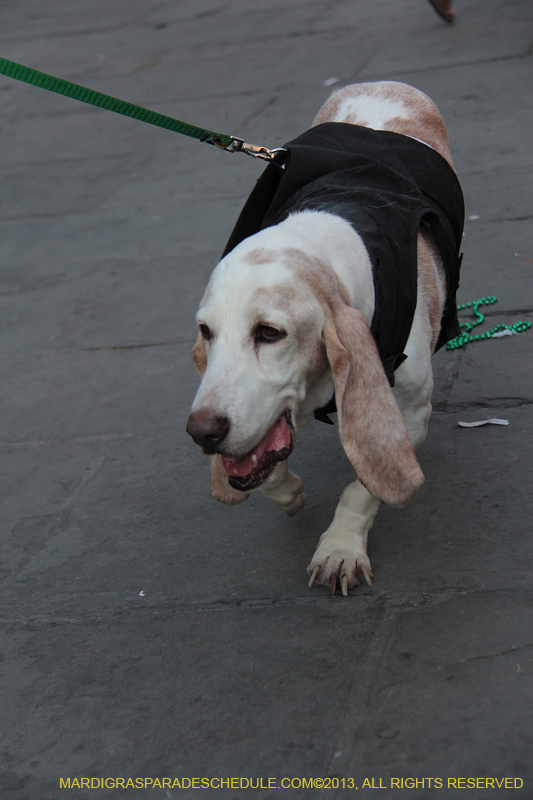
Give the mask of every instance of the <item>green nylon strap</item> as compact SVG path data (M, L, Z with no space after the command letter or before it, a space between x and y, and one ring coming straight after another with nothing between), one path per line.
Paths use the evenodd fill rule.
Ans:
M5 59L0 58L0 74L74 99L107 110L200 140L224 149L232 145L233 137L197 127L164 115L81 86Z

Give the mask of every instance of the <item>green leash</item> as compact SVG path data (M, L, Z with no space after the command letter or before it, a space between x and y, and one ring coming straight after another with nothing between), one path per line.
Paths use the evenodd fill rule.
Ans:
M80 101L110 111L197 139L201 142L210 144L229 152L242 152L253 157L271 161L278 152L285 152L282 147L272 150L265 147L248 144L238 137L223 134L194 126L167 116L84 87L8 60L0 57L0 74Z
M491 305L497 302L497 298L494 296L483 297L476 301L456 306L458 310L463 310L471 307L477 319L473 322L460 323L460 327L464 330L460 335L449 341L446 345L446 350L453 350L466 346L469 342L478 341L491 338L498 338L505 335L511 335L515 333L525 332L532 327L532 323L528 321L520 321L511 326L501 324L494 326L491 330L484 333L472 336L471 332L473 328L484 322L485 316L477 309L482 305ZM510 330L510 334L503 333Z

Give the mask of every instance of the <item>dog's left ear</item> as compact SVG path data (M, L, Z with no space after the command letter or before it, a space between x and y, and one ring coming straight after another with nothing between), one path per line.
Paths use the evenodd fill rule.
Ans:
M204 342L202 334L199 332L196 340L191 351L196 368L202 378L204 376L207 364L207 356L205 350Z
M414 497L424 478L410 442L403 418L388 383L374 339L362 313L340 302L333 311L328 310L324 332L327 356L332 369L338 413L340 438L344 449L361 482L374 497L393 506L404 506Z

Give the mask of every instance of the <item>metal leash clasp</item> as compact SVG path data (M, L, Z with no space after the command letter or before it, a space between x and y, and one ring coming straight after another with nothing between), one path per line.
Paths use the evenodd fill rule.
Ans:
M288 152L283 148L278 148L272 149L247 143L242 139L231 135L231 143L225 149L229 152L242 152L254 158L258 158L263 160L272 161L279 152Z

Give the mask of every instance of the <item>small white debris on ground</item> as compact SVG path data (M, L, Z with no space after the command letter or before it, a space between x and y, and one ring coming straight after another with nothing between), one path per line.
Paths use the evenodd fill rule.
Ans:
M499 338L504 336L517 335L518 335L518 332L514 330L508 329L504 329L504 330L491 334L491 338Z
M144 597L145 595L145 593L142 589L139 593L140 598L141 597Z
M336 77L332 77L323 81L323 86L327 87L332 85L338 82L340 80Z
M480 420L482 421L467 422L459 421L458 424L460 426L469 428L476 427L488 424L503 425L508 425L509 421L504 419L500 419L492 418L494 419Z

